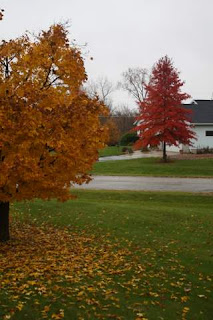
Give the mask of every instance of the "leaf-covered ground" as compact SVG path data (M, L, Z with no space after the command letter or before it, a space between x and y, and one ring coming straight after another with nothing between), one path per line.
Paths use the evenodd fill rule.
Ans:
M186 215L180 222L180 228L175 235L171 232L170 236L164 234L163 226L153 223L150 227L148 222L144 225L142 238L125 236L106 229L95 227L85 219L85 228L76 228L75 222L67 227L63 226L63 222L54 226L51 222L51 207L60 213L61 221L68 219L75 221L76 210L83 207L82 199L69 202L65 207L65 211L59 209L55 202L39 202L32 204L19 205L18 209L19 215L13 217L12 230L12 240L5 244L0 244L0 319L80 319L152 319L177 319L210 320L213 311L212 274L208 271L212 261L207 255L212 253L207 249L208 254L201 257L199 240L203 243L203 235L212 232L209 216L206 216L208 228L201 223L197 225L197 234L198 238L194 243L189 237L184 248L181 236L181 229L184 225L189 233L193 232L194 222L191 216ZM128 210L128 201L133 198L133 193L120 194L79 192L83 197L88 206L96 200L99 204L102 197L102 218L97 207L93 206L97 213L96 218L100 221L104 217L110 219L110 210L118 229L124 225L123 219L131 233L131 214ZM120 216L120 227L115 217L116 207L121 208L116 202L116 198L120 199L120 204L125 202L126 215ZM196 217L199 200L210 201L208 197L195 196L194 200L195 204L193 213ZM140 216L141 221L146 218L148 207L144 201L144 215ZM38 219L34 215L32 206L36 207ZM138 193L141 198L145 200L149 196ZM140 224L136 220L135 229L140 229ZM114 204L114 210L109 206L112 200ZM152 211L149 206L149 215L153 217ZM188 252L188 260L183 255ZM205 243L207 248L212 243ZM167 221L169 227L172 221ZM111 199L107 206L107 199ZM61 204L61 209L66 204ZM164 211L169 211L164 206Z

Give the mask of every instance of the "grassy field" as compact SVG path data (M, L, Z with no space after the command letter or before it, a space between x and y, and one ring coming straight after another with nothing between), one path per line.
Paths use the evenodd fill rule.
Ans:
M111 156L115 156L123 154L122 150L123 148L123 146L109 146L105 147L106 148L100 150L99 152L99 156L102 157Z
M181 160L176 160L172 162L163 163L157 158L139 158L141 159L136 159L116 161L99 162L95 163L92 173L96 175L119 175L152 176L158 176L197 177L213 177L213 158L205 159Z
M0 244L0 319L29 319L33 320L44 319L128 319L171 320L175 319L208 320L212 319L213 305L213 250L213 205L212 196L175 193L76 191L77 199L63 203L59 203L53 200L48 202L38 200L34 202L17 203L12 206L12 240L7 244Z

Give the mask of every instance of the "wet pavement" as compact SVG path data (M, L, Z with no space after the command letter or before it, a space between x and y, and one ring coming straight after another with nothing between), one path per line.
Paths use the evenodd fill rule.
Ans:
M162 151L154 151L146 152L136 151L132 154L125 154L117 156L113 156L101 157L100 156L99 161L119 160L125 160L141 158L159 157L162 157ZM177 152L167 152L167 154L168 156L177 155Z
M120 190L155 191L171 191L194 192L200 192L204 193L213 192L213 179L199 178L179 178L157 177L144 177L122 176L93 176L93 180L89 184L85 184L81 186L77 186L74 188L83 189L110 190Z

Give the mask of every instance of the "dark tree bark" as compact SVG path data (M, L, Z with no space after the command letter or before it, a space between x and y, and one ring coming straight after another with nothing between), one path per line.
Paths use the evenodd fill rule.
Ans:
M166 142L163 142L163 161L166 162L167 162L167 158L166 147Z
M8 241L10 239L9 230L9 202L0 202L0 242Z

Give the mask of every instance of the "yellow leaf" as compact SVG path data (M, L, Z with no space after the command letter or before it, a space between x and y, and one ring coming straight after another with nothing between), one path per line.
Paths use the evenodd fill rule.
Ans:
M24 304L21 302L20 301L16 307L20 312L23 308Z
M190 309L188 307L184 307L183 309L183 313L188 313Z
M43 312L49 312L50 308L50 306L45 306L43 310Z
M181 297L181 302L185 302L190 298L188 296L185 296Z

